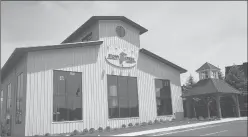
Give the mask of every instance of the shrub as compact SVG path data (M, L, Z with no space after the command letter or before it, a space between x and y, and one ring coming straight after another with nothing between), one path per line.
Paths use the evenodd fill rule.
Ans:
M131 127L134 125L131 123L129 123L128 126Z
M123 123L122 128L126 128L126 125L124 124Z
M135 126L139 126L139 125L138 121L136 124L135 122Z
M51 134L50 133L46 133L45 136L51 136Z
M88 129L86 127L83 131L83 135L84 134L88 133Z
M164 123L164 120L162 119L159 120L161 121L159 122Z
M33 135L36 136L40 136L38 135Z
M200 121L203 121L204 119L201 115L199 118Z
M154 123L150 120L148 123L148 125L152 125Z
M104 130L102 129L104 128L100 127L99 126L98 131L102 132Z
M155 124L159 124L160 123L156 118L154 121Z
M78 130L74 130L72 134L73 135L79 135L80 132Z
M195 118L190 119L193 121L197 121L199 119Z
M118 128L114 128L114 130L118 130Z
M148 125L147 122L144 122L140 125L143 126L147 126Z
M90 128L89 132L91 133L91 134L95 132L95 129L94 128Z
M110 126L107 126L106 129L106 131L110 131L111 127L110 129Z

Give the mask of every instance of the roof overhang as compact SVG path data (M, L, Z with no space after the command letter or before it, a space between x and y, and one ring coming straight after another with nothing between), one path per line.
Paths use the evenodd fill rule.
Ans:
M184 73L188 71L187 70L183 68L182 68L175 64L157 55L143 48L139 50L141 51L140 52L145 54L158 60L165 64L170 66L174 68L180 72L180 73Z
M147 29L138 24L127 18L123 16L93 16L88 20L75 31L65 39L62 43L66 43L68 42L77 35L81 32L85 30L85 29L89 27L96 22L100 20L119 20L124 22L130 25L139 30L140 34L140 35L148 31Z
M4 65L1 70L1 80L3 80L7 74L8 74L11 69L12 66L14 65L26 55L26 53L31 52L45 50L61 49L70 48L80 47L87 46L101 45L104 42L102 41L87 41L89 42L84 42L70 43L55 45L40 46L32 47L28 47L16 48Z

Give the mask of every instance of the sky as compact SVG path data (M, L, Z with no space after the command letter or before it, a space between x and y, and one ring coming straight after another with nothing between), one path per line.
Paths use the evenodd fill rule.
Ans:
M92 16L125 16L149 30L140 36L141 47L146 49L188 70L187 73L181 74L181 84L184 84L191 74L197 82L198 80L198 74L194 71L206 62L208 62L220 68L224 74L226 66L247 62L247 1L82 1L31 1L27 2L21 1L1 1L1 68L15 49L15 48L59 44L68 36Z

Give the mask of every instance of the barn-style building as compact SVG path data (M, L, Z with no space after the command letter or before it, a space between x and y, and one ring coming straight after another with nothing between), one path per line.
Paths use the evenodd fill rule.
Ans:
M119 127L123 124L142 122L146 122L157 119L183 119L183 108L180 78L180 74L185 73L186 70L171 62L141 47L140 42L140 36L149 30L123 16L93 16L61 43L57 45L50 45L35 47L30 47L16 48L3 67L1 77L2 83L1 88L1 120L9 127L10 135L15 136L22 136L43 135L46 133L54 134L71 132L76 129L79 130L109 126L112 128Z

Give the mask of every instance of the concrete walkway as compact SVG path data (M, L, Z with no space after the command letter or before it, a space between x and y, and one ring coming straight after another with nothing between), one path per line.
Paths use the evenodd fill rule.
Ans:
M179 126L176 126L164 128L149 130L137 132L128 133L124 134L112 135L115 136L136 136L150 134L162 132L171 131L181 129L192 128L200 126L204 126L208 125L221 123L234 121L241 120L247 120L247 117L241 117L239 118L225 118L220 120L204 122L192 124L183 125Z

